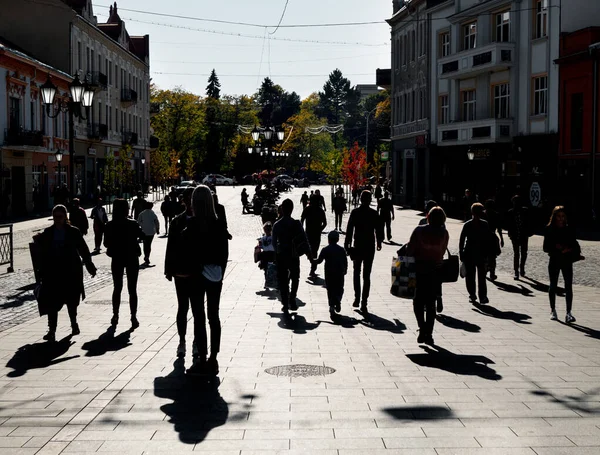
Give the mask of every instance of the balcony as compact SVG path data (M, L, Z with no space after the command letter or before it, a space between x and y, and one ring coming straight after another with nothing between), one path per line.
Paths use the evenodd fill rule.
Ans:
M501 71L512 67L515 61L515 44L506 42L495 42L484 46L464 51L442 58L438 59L438 75L440 79L462 79L469 78L492 71Z
M160 144L159 138L155 136L150 136L149 141L149 147L152 149L158 149Z
M391 69L377 69L376 72L376 85L378 86L389 90L390 89L392 84L391 79Z
M108 125L104 124L93 124L89 125L88 124L87 137L90 139L103 140L108 138Z
M138 134L129 130L123 130L122 133L122 144L125 145L138 145Z
M33 131L25 130L20 128L18 129L6 129L4 139L5 145L14 146L22 146L43 147L43 133L40 131Z
M125 87L121 91L121 103L125 105L130 106L136 104L138 100L138 95L136 91L130 88Z
M442 146L504 142L510 142L512 138L513 123L513 119L495 119L494 118L464 122L458 122L438 126L438 145Z
M427 133L429 130L429 119L423 119L412 122L399 125L394 125L392 128L392 139L396 139L400 137Z
M107 75L99 71L95 71L88 74L87 80L91 88L96 92L103 91L107 89L108 83L108 79Z

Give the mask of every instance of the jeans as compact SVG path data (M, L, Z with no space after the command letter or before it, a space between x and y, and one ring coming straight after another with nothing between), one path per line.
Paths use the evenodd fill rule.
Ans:
M295 300L299 286L300 268L300 259L296 257L277 255L277 268L278 282L282 306L287 310L292 299ZM290 279L291 281L291 291L290 288Z
M513 249L514 253L514 268L515 272L524 271L525 265L527 259L528 251L528 237L518 240L512 240Z
M203 276L193 278L192 291L191 307L194 318L194 335L199 354L201 360L206 358L208 350L207 339L206 319L208 316L208 321L210 328L210 347L211 357L215 358L220 350L221 334L221 325L219 317L219 310L220 298L222 287L222 281L216 282L210 281ZM206 294L206 315L204 307L204 298Z
M436 301L441 292L441 281L436 272L430 272L426 273L417 273L417 285L415 297L413 301L413 309L419 328L419 334L423 336L428 337L432 335L436 316Z
M145 235L143 240L144 260L147 262L149 262L150 255L151 251L151 247L154 237L154 235Z
M166 235L168 235L168 231L171 218L172 217L166 216L164 216L165 234Z
M340 212L336 211L335 214L335 228L340 230L342 229L343 213L345 212Z
M548 267L550 280L549 295L550 305L552 310L555 310L556 297L559 275L562 272L565 285L566 303L566 309L567 313L571 313L573 298L573 291L572 287L573 277L573 264L569 261L563 261L559 259L555 259L551 258Z
M75 326L77 323L77 310L79 303L80 296L78 292L76 295L69 296L65 299L71 324L71 326ZM50 332L56 332L57 325L58 321L58 311L52 311L48 313L48 324Z
M371 282L370 278L374 259L375 251L367 251L363 252L358 252L354 260L353 258L354 276L353 274L355 299L356 302L361 301L363 306L367 305L370 289ZM361 299L361 268L362 266L363 283L364 281L362 292L362 302Z
M177 329L180 340L184 340L187 332L188 313L190 306L190 302L195 298L194 291L194 279L191 277L174 277L175 286L178 304L176 320Z
M114 286L112 298L113 315L118 317L119 313L121 299L121 295L123 287L123 275L125 271L127 275L127 287L129 295L130 312L132 318L136 317L138 305L137 286L139 271L139 261L137 257L128 260L120 259L113 259L111 265L111 269Z
M477 296L476 282L475 277L477 274L477 286L479 290L479 298L482 299L488 298L487 297L486 269L484 260L478 260L470 261L464 261L466 268L466 286L470 297L474 297Z
M307 237L311 250L314 259L318 257L321 240L321 232L308 232ZM311 273L315 272L317 267L314 263L311 267Z
M95 244L95 248L98 252L101 249L102 241L103 240L104 228L103 226L101 227L94 226L94 231L95 236L94 238Z
M333 276L326 276L326 285L328 301L330 309L333 309L337 305L341 304L342 299L344 291L344 275L339 274L338 276L337 274Z
M388 241L391 240L392 236L391 225L391 218L389 218L383 220L385 225L387 238Z

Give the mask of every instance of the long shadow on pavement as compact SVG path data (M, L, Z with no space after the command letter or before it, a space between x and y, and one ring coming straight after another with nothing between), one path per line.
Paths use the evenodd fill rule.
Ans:
M16 291L21 291L7 297L6 302L0 305L0 309L4 309L13 308L19 307L29 302L35 301L35 297L33 291L36 285L37 284L33 283L16 289Z
M321 321L319 321L312 323L307 322L305 317L299 314L293 313L289 315L286 315L282 313L270 313L266 313L273 318L279 318L278 326L283 329L290 330L297 334L305 334L309 331L316 329L321 323Z
M431 347L427 346L421 346L427 352L416 354L408 354L406 355L411 361L420 366L440 369L452 373L462 375L477 376L489 380L499 380L503 377L488 365L495 363L492 360L484 356L456 354L449 351L438 346Z
M589 406L598 402L590 400L590 398L595 396L600 392L600 388L596 388L586 392L582 392L579 396L570 395L561 397L542 388L538 388L529 392L533 395L547 397L549 402L558 404L567 409L579 413L580 415L584 414L596 414L600 413L600 408L593 408ZM529 381L534 387L539 387L535 382Z
M477 325L464 320L460 320L450 316L443 314L437 314L436 320L443 325L449 328L466 331L472 333L477 333L481 331L481 327Z
M570 323L572 324L567 324L562 321L557 321L561 324L567 327L569 327L579 332L583 333L588 337L600 340L600 331L584 326L578 324Z
M386 331L397 334L402 334L406 329L406 325L398 319L391 321L384 318L376 315L372 313L368 313L367 315L363 315L364 319L359 321L360 324L371 329L382 331Z
M358 319L339 314L336 314L332 320L328 321L327 320L323 321L317 321L320 325L321 323L325 324L337 325L345 328L353 328L360 323Z
M174 425L174 429L178 434L180 441L187 444L196 444L204 441L212 429L222 426L229 420L242 420L247 418L247 413L241 413L230 417L228 403L222 398L218 390L220 383L218 378L212 381L186 377L184 363L184 359L177 359L173 366L173 371L164 377L155 377L154 382L154 396L174 401L159 408L168 416L168 421Z
M94 357L103 355L110 351L118 351L130 345L131 345L130 338L133 329L128 330L114 337L114 332L112 328L108 328L106 332L101 335L95 340L88 341L82 345L82 349L88 351L85 357Z
M270 300L274 300L278 299L279 293L277 290L273 289L265 289L260 291L256 291L256 295L264 297L266 297Z
M34 369L45 368L79 357L79 355L75 355L67 357L62 357L74 343L71 334L57 342L51 343L47 342L24 345L17 350L12 358L7 362L6 366L14 370L7 374L8 377L19 377L25 375L28 370Z
M480 314L499 319L511 320L517 323L524 324L532 324L528 321L532 317L526 314L518 313L511 311L502 311L488 305L474 304L472 310Z
M324 279L319 277L320 276L310 276L306 279L306 283L316 286L322 286L324 287L326 282L325 281Z
M453 418L453 413L449 408L440 406L430 405L424 405L420 406L416 406L392 408L384 408L383 410L394 418L400 420L411 421L418 420L441 419L446 419Z
M516 294L520 294L525 297L534 297L533 292L529 289L522 285L515 286L510 284L497 281L491 282L499 289L505 292L515 293Z
M534 289L540 292L545 293L549 293L549 285L543 283L539 281L533 279L529 277L521 277L521 280L526 284L530 285ZM557 287L557 296L564 296L565 289L561 287Z

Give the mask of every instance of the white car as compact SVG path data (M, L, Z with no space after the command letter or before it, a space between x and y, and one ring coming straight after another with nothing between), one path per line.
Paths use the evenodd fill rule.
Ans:
M225 186L233 185L234 182L233 179L217 174L209 174L203 179L202 183L206 185L207 184L211 184L214 182L218 185L227 185Z
M288 175L283 174L276 177L275 176L275 180L280 181L284 183L289 185L293 185L295 183L295 179L291 177Z

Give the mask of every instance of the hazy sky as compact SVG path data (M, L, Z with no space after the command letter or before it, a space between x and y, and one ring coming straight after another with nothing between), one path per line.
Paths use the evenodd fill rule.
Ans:
M287 0L119 0L118 4L120 17L124 20L131 35L150 34L151 64L151 77L160 88L180 87L199 94L204 94L208 75L214 67L222 83L222 94L253 94L263 78L270 75L274 81L288 91L295 91L303 98L315 91L320 90L332 70L339 67L354 85L375 83L375 69L390 67L390 32L387 24L318 28L280 28L272 35L274 28L268 28L265 40L265 28L215 23L131 12L124 9L140 10L148 12L267 25L277 25ZM352 22L383 21L392 15L392 0L289 0L287 10L281 25ZM100 22L106 22L110 1L94 1L94 11ZM372 44L376 46L292 42L277 39L289 39ZM221 33L251 35L259 38L233 36L189 30L181 27L209 30ZM177 28L142 22L149 22L173 25Z

